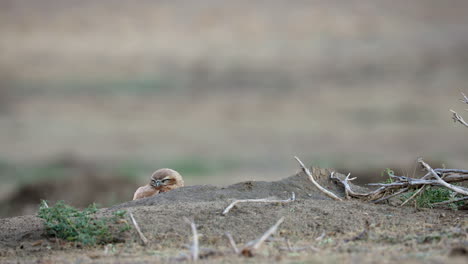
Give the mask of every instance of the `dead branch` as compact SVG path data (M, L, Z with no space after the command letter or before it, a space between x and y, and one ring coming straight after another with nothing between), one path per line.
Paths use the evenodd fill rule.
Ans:
M372 200L370 201L375 200L383 196L386 191L387 191L386 187L382 187L374 191L367 193L358 193L352 190L349 182L357 178L353 178L349 179L350 175L349 173L344 180L342 180L338 177L334 176L335 171L334 173L333 171L330 176L331 179L339 182L343 185L345 189L345 193L346 197L359 198L359 199Z
M196 262L199 258L199 237L196 226L194 222L189 220L186 218L184 218L185 221L189 224L190 224L193 236L193 243L191 247L191 249L192 261Z
M368 185L381 186L377 189L367 193L358 193L352 190L349 182L356 178L350 178L350 174L347 175L344 180L335 176L334 172L331 173L330 178L342 184L345 190L345 195L346 199L355 198L366 200L376 203L383 201L401 194L413 188L418 188L420 189L401 205L405 204L415 197L420 191L421 193L423 187L428 185L439 186L451 189L453 191L463 194L468 191L466 188L452 185L447 182L459 182L468 180L468 174L449 174L452 173L464 173L468 171L451 169L436 169L431 171L428 169L429 172L423 177L419 179L402 176L390 176L396 181L389 183L372 183ZM388 193L400 189L398 191L385 196ZM439 176L440 173L444 179ZM433 175L437 175L437 178Z
M284 220L284 217L282 217L259 238L255 240L248 242L243 249L242 248L241 254L245 256L252 257L255 250L256 250L262 245L264 241L268 238L274 233L275 233L277 229L281 224Z
M466 127L468 127L468 123L464 120L462 116L461 116L455 111L451 109L448 110L453 113L452 120L453 118L454 122L458 122L465 126Z
M314 179L310 171L304 164L297 156L294 157L300 165L304 173L309 176L309 178L311 181L318 189L329 197L333 199L338 201L342 201L342 199L333 193L327 190L318 184Z
M407 187L403 189L402 189L399 191L389 195L376 200L372 201L373 203L377 203L387 200L391 198L399 195L409 190L409 188Z
M467 196L468 194L468 190L462 187L452 185L441 179L439 175L426 163L425 163L421 157L420 159L419 157L418 162L425 167L427 171L431 173L436 180L440 185L445 187L453 191L461 194Z
M129 212L130 217L135 228L144 246L146 246L147 245L149 241L148 240L141 231L141 230L132 213L133 212Z
M234 240L232 236L229 232L226 232L225 234L228 239L231 246L236 254L239 254L239 249L238 249Z
M468 174L468 170L456 169L448 169L438 168L433 170L439 174L450 173L464 174Z
M457 198L459 199L454 199L446 201L435 203L432 204L432 206L437 206L453 203L461 201L468 200L468 196L464 196L466 197Z
M284 200L276 200L264 198L265 199L252 199L236 200L234 201L227 207L225 209L222 213L222 215L226 215L236 204L241 203L251 202L266 203L288 203L294 201L295 201L295 194L296 193L292 192L291 198Z

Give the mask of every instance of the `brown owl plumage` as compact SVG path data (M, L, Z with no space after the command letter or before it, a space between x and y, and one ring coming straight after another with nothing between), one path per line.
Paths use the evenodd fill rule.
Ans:
M144 186L138 188L134 195L133 200L141 199L155 195L159 193L166 192L184 186L184 182L182 177L177 171L167 168L157 170L153 173L150 179L150 183Z

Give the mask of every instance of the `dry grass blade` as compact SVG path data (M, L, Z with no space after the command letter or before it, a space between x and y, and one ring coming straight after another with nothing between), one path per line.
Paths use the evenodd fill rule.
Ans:
M275 233L277 229L281 224L284 220L284 217L282 217L259 238L255 240L248 242L241 252L244 256L252 257L255 250L257 250L264 242L267 239L274 233Z
M147 245L149 241L148 240L141 231L140 228L133 215L130 211L129 213L130 217L135 228L144 246L146 246Z
M298 163L299 163L304 173L308 176L311 181L318 189L329 197L335 200L339 201L343 201L342 199L333 193L327 190L318 184L313 177L310 171L304 164L296 155L295 157L294 157Z
M191 247L191 251L192 261L197 261L199 258L199 237L196 226L194 222L189 220L186 218L184 218L185 221L189 224L190 224L193 236L193 243Z
M251 199L237 200L233 201L230 205L226 207L224 211L223 210L222 215L226 215L236 204L241 203L245 203L249 202L254 203L288 203L294 201L295 201L295 193L293 192L292 191L291 198L285 200L281 200L265 199L267 198L261 199Z

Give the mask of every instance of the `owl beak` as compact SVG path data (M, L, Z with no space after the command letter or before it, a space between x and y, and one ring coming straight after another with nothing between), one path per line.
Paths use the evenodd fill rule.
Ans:
M158 180L157 182L156 180L156 187L160 187L162 184L162 182Z

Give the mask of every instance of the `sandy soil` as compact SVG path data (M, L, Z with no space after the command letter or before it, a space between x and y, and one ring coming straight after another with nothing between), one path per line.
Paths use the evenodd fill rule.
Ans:
M184 221L184 217L194 220L202 236L200 240L203 255L207 262L288 262L301 261L325 263L388 263L397 261L407 263L464 263L468 257L467 250L468 219L465 211L430 210L384 204L372 204L355 201L338 202L329 199L316 190L303 173L275 182L244 182L221 188L212 186L190 186L145 199L125 203L101 210L100 214L105 215L117 209L125 209L132 212L151 243L146 247L141 246L136 234L128 234L125 243L87 248L76 247L71 244L44 238L41 220L32 215L12 218L0 219L0 263L53 263L57 262L74 263L109 263L113 262L128 263L171 262L179 261L188 250L185 246L190 243L191 235L190 227ZM249 241L257 238L281 217L286 217L276 235L261 248L252 259L234 255L224 235L226 231L230 232L240 247ZM225 216L220 213L233 200L239 198L288 198L294 191L298 200L285 204L239 204ZM341 195L341 187L328 180L329 170L315 168L313 172L322 185ZM359 236L366 228L366 220L370 225L366 236ZM301 251L298 249L310 246L314 248Z

